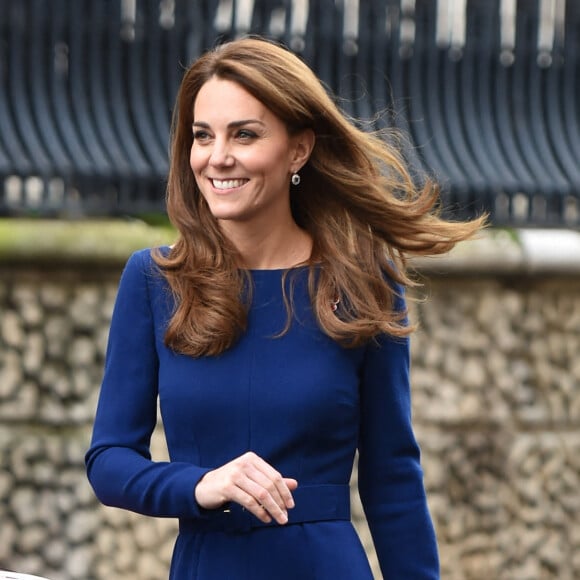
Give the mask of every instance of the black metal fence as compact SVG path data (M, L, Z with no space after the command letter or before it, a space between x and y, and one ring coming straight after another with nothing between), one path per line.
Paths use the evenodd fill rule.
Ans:
M209 46L250 31L281 40L303 57L340 99L341 106L351 115L370 120L379 109L387 112L375 124L399 127L411 137L406 154L418 173L429 172L442 183L447 211L462 218L487 209L496 225L580 226L580 2L573 0L468 0L195 0L0 0L0 214L97 215L163 211L171 107L184 67Z

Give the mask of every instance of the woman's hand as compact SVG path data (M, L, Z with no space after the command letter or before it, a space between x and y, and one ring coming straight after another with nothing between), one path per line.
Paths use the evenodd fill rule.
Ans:
M243 455L220 467L205 474L195 488L195 499L202 508L209 509L215 509L227 502L232 501L241 505L263 522L268 523L273 519L280 524L284 524L288 522L287 510L295 507L291 492L297 488L298 484L296 480L284 477L265 461L253 452L248 452Z

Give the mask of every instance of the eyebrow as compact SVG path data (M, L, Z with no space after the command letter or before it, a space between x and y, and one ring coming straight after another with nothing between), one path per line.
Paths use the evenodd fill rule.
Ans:
M244 119L242 120L234 121L230 122L227 126L229 128L235 128L249 124L259 124L263 126L265 124L258 119ZM197 121L199 122L193 122L191 126L195 126L203 128L210 128L210 125L208 123Z

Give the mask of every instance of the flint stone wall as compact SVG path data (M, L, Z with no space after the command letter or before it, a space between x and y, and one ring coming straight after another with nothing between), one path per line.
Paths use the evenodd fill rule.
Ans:
M440 546L442 577L450 580L493 579L520 580L580 578L580 266L580 258L572 256L572 265L556 268L551 260L545 268L533 267L510 244L492 255L471 250L446 260L418 264L426 279L421 295L428 298L413 305L413 316L421 325L412 342L413 368L414 425L422 448L426 486ZM149 518L98 505L85 478L83 457L89 441L120 265L70 264L57 267L24 262L0 265L0 568L41 575L56 580L159 580L166 578L177 526L174 521ZM353 493L354 519L374 563L374 556L356 493ZM160 428L153 441L153 457L164 460L166 452Z

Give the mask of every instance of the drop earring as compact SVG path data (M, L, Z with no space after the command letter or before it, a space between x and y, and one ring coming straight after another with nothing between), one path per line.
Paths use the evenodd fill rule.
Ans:
M295 186L299 185L301 180L301 178L299 174L297 173L293 173L291 179L292 184Z

